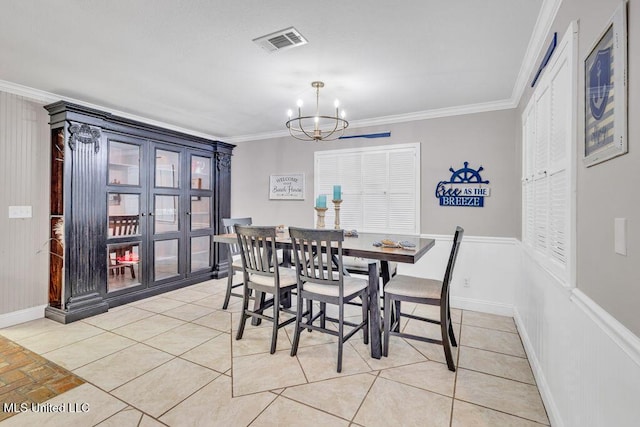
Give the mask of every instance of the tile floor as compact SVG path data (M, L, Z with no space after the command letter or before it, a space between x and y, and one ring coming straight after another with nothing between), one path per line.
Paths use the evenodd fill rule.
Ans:
M280 331L276 355L269 355L270 328L248 326L241 342L234 339L240 305L236 298L227 311L221 310L225 280L214 280L113 309L107 313L67 325L42 319L0 330L0 334L71 371L87 382L49 400L50 406L64 408L65 412L22 412L1 422L2 427L34 425L61 426L289 426L315 424L325 426L542 426L549 422L513 319L469 311L453 310L453 320L460 347L453 352L458 368L456 373L447 370L441 346L392 337L389 358L371 359L360 337L355 335L345 347L342 374L336 372L337 345L334 337L314 332L303 332L297 357L290 357L293 324ZM424 329L424 324L411 320L403 324L406 331ZM414 307L414 313L430 312L431 307ZM426 329L437 337L437 325ZM360 308L353 307L355 317Z

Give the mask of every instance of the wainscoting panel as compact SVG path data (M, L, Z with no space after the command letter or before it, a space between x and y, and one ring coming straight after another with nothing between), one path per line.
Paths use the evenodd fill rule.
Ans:
M640 339L625 328L579 290L566 288L522 250L522 277L516 290L515 307L515 319L552 424L557 427L637 426L640 419L640 406L637 401L640 394Z
M451 283L451 305L456 308L467 309L508 316L513 316L514 295L520 275L520 265L519 244L518 240L511 238L481 237L464 235ZM435 239L437 244L414 265L399 264L398 272L405 275L443 279L452 243L452 236L432 235L423 235L422 237Z
M42 105L29 101L22 97L0 91L0 159L2 166L0 170L0 237L2 241L0 245L0 327L7 326L13 322L29 320L34 316L43 317L44 313L42 306L47 303L48 227L48 174L49 166L48 131L48 116ZM9 206L31 206L33 215L29 218L8 218Z

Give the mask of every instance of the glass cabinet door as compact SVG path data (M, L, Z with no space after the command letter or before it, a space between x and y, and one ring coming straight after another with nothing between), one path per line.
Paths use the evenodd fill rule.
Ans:
M203 155L191 154L190 159L190 176L189 205L187 215L188 220L189 266L189 272L196 272L211 269L212 265L212 246L211 235L214 228L212 210L212 190L213 186L212 179L212 157Z

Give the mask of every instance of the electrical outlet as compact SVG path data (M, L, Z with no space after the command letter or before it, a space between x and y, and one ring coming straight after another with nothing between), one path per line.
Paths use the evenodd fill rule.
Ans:
M470 287L470 278L464 278L463 286L467 288Z

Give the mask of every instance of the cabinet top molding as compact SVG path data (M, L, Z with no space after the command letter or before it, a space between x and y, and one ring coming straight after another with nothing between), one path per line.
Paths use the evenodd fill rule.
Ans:
M131 133L132 130L136 130L140 137L157 140L159 136L170 143L175 139L185 140L193 143L206 144L213 147L215 151L221 151L231 153L235 145L217 140L208 139L161 127L144 123L118 116L108 112L85 106L64 101L59 101L43 106L49 113L51 119L50 124L53 126L59 124L63 127L65 121L74 121L81 122L100 127L104 130L111 130L117 132L122 132Z

